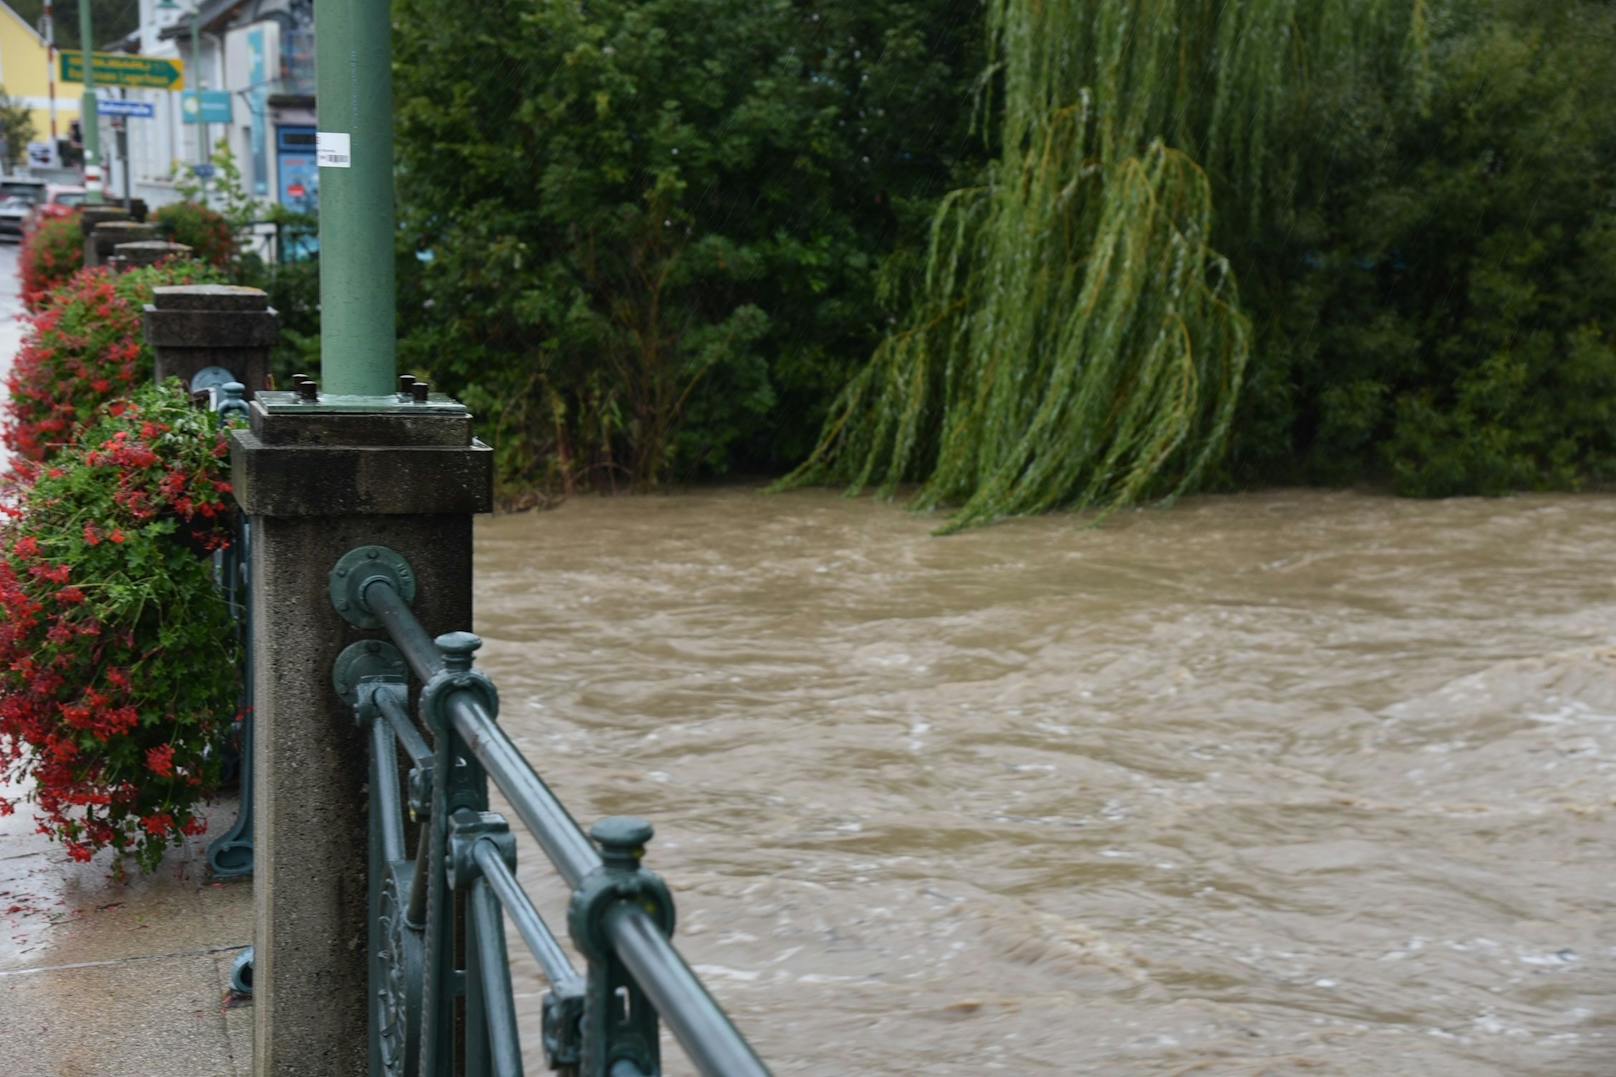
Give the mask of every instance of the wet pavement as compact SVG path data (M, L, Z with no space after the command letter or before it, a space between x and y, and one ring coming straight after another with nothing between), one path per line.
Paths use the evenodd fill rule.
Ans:
M230 1077L251 1073L251 1010L228 995L232 963L252 934L251 882L207 882L205 836L170 854L156 874L124 883L111 878L105 856L89 864L72 863L58 845L35 833L31 814L25 804L0 822L0 1072L12 1077L149 1077L160 1074ZM211 810L212 832L227 827L234 816L234 803L221 802ZM11 799L23 791L9 786L0 792Z
M221 802L210 809L210 833L171 853L154 875L124 883L112 879L105 856L89 864L73 863L60 846L37 834L29 805L21 803L15 814L0 819L0 1073L7 1077L235 1077L251 1072L251 1010L227 995L232 963L253 933L251 883L210 883L206 877L205 842L229 826L235 815L234 802ZM22 336L15 246L0 246L0 380L4 377ZM0 795L18 800L27 790L0 786Z

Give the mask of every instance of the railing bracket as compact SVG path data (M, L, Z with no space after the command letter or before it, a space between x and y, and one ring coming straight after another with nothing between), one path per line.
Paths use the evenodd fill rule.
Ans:
M407 671L403 656L391 643L380 640L365 640L351 644L340 653L333 664L332 681L335 691L345 702L356 705L360 721L377 716L370 698L378 686L385 685L394 690L407 692L404 683Z
M374 629L383 627L382 622L364 603L364 592L373 582L384 581L389 582L406 605L412 603L416 592L415 576L407 560L400 554L384 546L366 545L351 549L341 557L331 571L329 579L329 592L333 606L345 620L359 628Z
M494 812L480 812L463 808L454 812L450 819L446 868L448 885L453 890L462 891L470 887L472 882L483 874L481 867L477 864L474 851L478 843L486 841L493 845L506 865L514 871L516 859L515 838L503 816Z
M450 721L445 708L450 695L461 689L472 689L478 696L490 718L497 718L499 705L497 688L489 677L472 667L472 655L481 645L481 640L470 632L455 632L438 636L435 641L443 656L443 666L422 688L420 699L421 714L429 729L446 729Z

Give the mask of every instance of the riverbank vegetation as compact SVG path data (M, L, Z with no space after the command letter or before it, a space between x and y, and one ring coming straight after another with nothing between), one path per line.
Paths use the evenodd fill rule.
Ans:
M1123 505L1211 485L1384 482L1407 494L1489 493L1602 481L1616 463L1616 244L1616 10L1592 0L1150 0L1054 0L1040 5L954 0L666 0L487 5L461 19L444 0L401 0L397 19L403 359L481 413L507 488L647 488L672 480L757 471L890 493L917 482L917 505L950 509L958 525L1055 507Z

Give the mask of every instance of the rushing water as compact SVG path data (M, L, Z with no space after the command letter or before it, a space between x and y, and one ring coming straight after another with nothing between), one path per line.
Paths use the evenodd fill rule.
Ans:
M778 1074L1065 1072L1132 1074L1616 1074L1616 891L1611 822L1616 800L1616 500L1602 496L1411 502L1348 494L1293 492L1191 500L1174 509L1120 515L1096 531L1060 517L1016 522L944 540L928 536L932 521L871 501L726 490L676 497L572 501L554 512L487 519L478 530L479 629L503 697L502 721L582 822L615 813L648 815L658 828L648 859L675 886L681 948ZM527 841L521 871L547 914L559 914L563 894ZM528 1029L534 1028L543 981L528 963L515 974ZM670 1043L670 1072L689 1069Z

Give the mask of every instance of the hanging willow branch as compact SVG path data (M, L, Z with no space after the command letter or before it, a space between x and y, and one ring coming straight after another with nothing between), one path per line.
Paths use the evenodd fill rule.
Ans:
M892 497L903 483L919 483L914 507L955 509L946 531L1058 507L1110 509L1191 490L1225 444L1251 347L1251 333L1228 262L1212 247L1213 187L1199 161L1215 171L1251 220L1291 181L1296 149L1275 153L1277 134L1303 108L1314 56L1379 58L1422 34L1422 0L989 0L987 17L1002 108L1001 152L982 185L945 197L934 220L921 305L902 331L886 339L837 401L814 454L779 486L831 483Z

